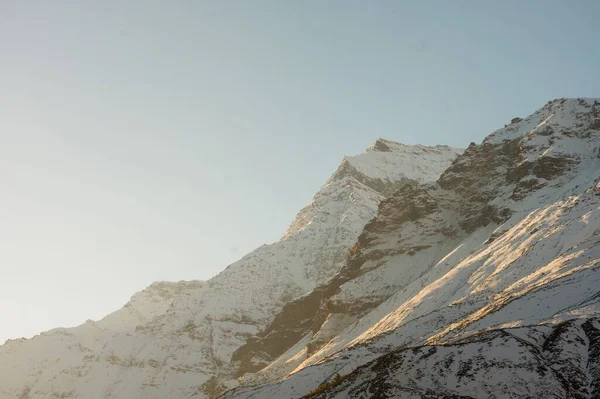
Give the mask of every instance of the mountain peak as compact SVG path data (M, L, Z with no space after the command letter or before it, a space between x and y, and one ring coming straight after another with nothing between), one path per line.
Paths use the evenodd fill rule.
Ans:
M441 172L447 168L458 155L462 154L463 150L446 146L409 145L385 139L379 138L374 143L367 147L366 152L358 155L345 157L340 166L330 180L343 177L350 172L356 176L378 182L398 182L408 179L415 180L422 183L435 181L440 176Z
M392 193L408 179L422 182L435 181L442 173L462 151L445 146L436 147L412 146L380 138L367 148L367 152L357 155L344 157L338 168L307 206L300 211L284 235L284 240L302 231L308 226L317 229L325 221L327 226L331 222L321 214L336 215L344 219L348 218L347 210L340 208L341 198L345 197L351 202L362 197L361 203L377 204L384 197ZM339 198L335 201L331 201L331 197Z
M388 152L392 152L400 146L405 146L404 144L384 139L385 138L378 138L375 142L369 145L366 149L367 152L371 151Z
M383 138L380 137L371 144L366 147L366 152L392 152L427 151L447 151L462 152L462 149L453 148L447 145L437 145L431 146L420 144L407 144Z
M513 118L508 124L494 132L483 141L486 143L495 144L525 137L533 137L540 134L549 136L555 133L563 133L568 131L568 135L576 136L580 133L584 133L590 130L600 130L600 98L561 98L549 101L542 107L526 118Z

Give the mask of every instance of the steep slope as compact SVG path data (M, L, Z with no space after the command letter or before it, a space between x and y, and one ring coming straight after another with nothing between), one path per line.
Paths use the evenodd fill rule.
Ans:
M393 351L357 369L343 378L336 378L305 396L306 398L470 398L508 397L515 398L596 398L600 393L597 386L600 379L597 356L600 343L600 325L597 319L583 321L571 321L556 325L545 325L488 331L460 340L443 345L414 347ZM282 395L279 390L274 397L295 397Z
M234 390L224 397L300 397L330 380L321 397L433 397L487 397L492 390L513 397L585 397L600 384L597 366L568 365L567 347L561 344L554 356L566 358L551 367L556 385L540 386L548 370L538 369L539 351L507 337L507 328L522 327L534 331L545 327L550 340L559 323L578 318L577 328L586 330L580 346L572 349L586 359L597 352L596 333L600 291L600 206L598 182L600 175L600 101L591 99L553 100L529 117L517 120L489 136L479 145L473 144L444 172L436 184L407 184L380 204L377 217L366 225L342 270L320 290L316 304L308 304L309 294L288 304L283 310L299 307L310 310L299 319L278 315L263 340L251 340L239 350L241 363L276 345L287 331L294 331L294 338L270 355L273 361L261 371L242 380L247 384L284 379L258 387ZM469 378L461 379L462 368L440 377L448 356L470 364ZM518 367L532 368L532 372L520 382ZM468 352L456 343L465 338L471 346ZM580 376L590 386L584 391ZM333 381L337 373L348 378ZM419 356L405 363L408 354ZM510 353L503 352L504 346L513 348ZM488 381L490 375L504 376ZM502 374L507 367L513 371Z
M5 398L181 398L214 396L226 388L225 384L237 370L230 362L233 353L249 339L267 326L286 303L329 281L343 266L347 252L354 243L365 225L375 214L382 199L407 182L425 182L435 180L461 151L447 147L408 146L380 139L370 146L365 154L345 158L339 168L295 219L280 241L258 248L207 282L157 283L133 297L128 305L98 322L89 322L76 328L55 330L28 340L11 341L0 348L0 397Z

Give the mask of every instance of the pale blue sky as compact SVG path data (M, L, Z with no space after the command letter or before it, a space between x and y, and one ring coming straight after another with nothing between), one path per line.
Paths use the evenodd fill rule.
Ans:
M0 1L0 272L0 339L31 334L53 327L79 324L87 318L98 318L122 305L135 292L155 280L206 279L258 245L278 239L291 219L335 169L344 154L357 154L379 136L408 143L469 145L516 116L524 116L555 97L599 96L600 90L600 1L227 1Z

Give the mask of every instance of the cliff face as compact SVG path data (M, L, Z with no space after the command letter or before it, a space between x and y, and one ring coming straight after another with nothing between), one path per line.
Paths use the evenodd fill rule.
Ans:
M600 280L599 265L600 204L597 185L600 174L600 101L591 99L561 99L550 102L529 117L518 120L488 136L480 145L471 144L432 185L407 182L379 205L378 215L366 224L341 271L327 284L287 305L258 345L251 341L239 351L246 359L265 348L279 348L269 357L279 356L260 372L245 377L245 382L267 384L233 391L224 397L301 397L330 380L320 397L408 397L412 394L423 397L484 397L495 389L515 397L562 397L592 392L599 383L595 365L585 369L567 354L574 350L586 359L595 350ZM514 332L547 335L536 344L546 352L555 338L561 336L566 320L584 342L575 349L560 344L549 357L562 358L560 364L540 360L539 349L512 337ZM271 345L270 340L285 335L285 331L294 331L295 336L283 345ZM294 307L310 311L297 318L292 316ZM556 385L540 383L551 373ZM440 375L447 360L452 373ZM519 378L520 368L531 369L529 374ZM504 376L488 383L490 375ZM332 381L336 373L348 377ZM310 306L299 305L311 299Z
M76 328L54 330L27 340L11 341L0 347L0 398L28 398L165 398L214 397L236 383L237 364L231 364L232 355L246 342L268 326L286 304L330 280L344 264L346 255L365 225L376 214L378 203L398 186L408 181L423 182L435 180L461 151L447 147L408 146L379 139L363 154L345 158L339 168L294 220L279 242L258 248L207 282L156 283L134 296L124 308L97 322L90 321Z

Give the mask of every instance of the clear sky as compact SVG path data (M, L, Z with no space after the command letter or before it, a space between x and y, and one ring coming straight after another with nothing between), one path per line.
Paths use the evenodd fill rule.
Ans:
M599 1L347 1L86 1L32 1L0 0L0 338L28 336L53 327L75 325L89 318L97 319L123 305L131 295L156 280L207 279L258 245L277 240L297 212L336 168L343 154L357 154L378 137L413 143L468 146L515 117L530 113L554 97L600 96L600 5Z

